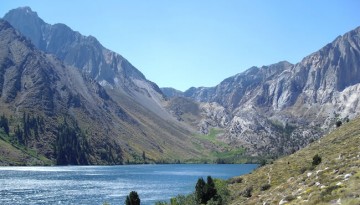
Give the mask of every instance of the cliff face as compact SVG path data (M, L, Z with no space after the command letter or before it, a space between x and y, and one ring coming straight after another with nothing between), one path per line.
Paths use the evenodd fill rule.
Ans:
M177 93L177 96L186 97L202 103L215 105L220 109L226 110L217 119L205 117L198 123L198 129L206 132L210 127L216 127L225 130L225 134L219 137L226 141L238 143L250 149L255 153L265 153L263 154L290 152L304 146L310 141L317 138L333 126L335 121L354 117L359 114L359 105L358 100L360 84L360 27L339 37L318 51L306 57L300 62L294 65L287 62L280 62L269 66L253 67L242 73L226 79L215 87L207 88L191 88L183 93Z

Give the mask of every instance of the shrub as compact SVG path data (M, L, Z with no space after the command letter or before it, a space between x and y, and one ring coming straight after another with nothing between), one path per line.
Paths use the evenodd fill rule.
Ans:
M265 184L261 186L260 189L262 191L268 190L271 186L270 184Z
M253 187L251 185L250 187L246 187L240 194L242 196L249 198L252 196Z
M242 183L243 179L240 177L235 178L229 179L229 183L228 181L229 184Z
M307 169L307 167L302 167L299 171L300 174L306 173L305 172Z
M340 127L342 124L342 122L341 121L337 121L336 123L336 127Z
M340 188L339 186L335 185L334 186L330 186L325 189L325 190L321 192L321 196L323 197L327 195L331 195L332 191L337 189Z
M287 196L283 199L288 202L290 202L294 200L295 199L296 199L294 196L290 195Z
M320 156L317 154L313 157L312 165L315 166L320 164L322 160Z

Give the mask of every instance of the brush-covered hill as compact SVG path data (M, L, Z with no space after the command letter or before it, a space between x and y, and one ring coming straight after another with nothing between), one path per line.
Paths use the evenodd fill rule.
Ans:
M296 205L301 204L351 204L356 205L360 204L360 119L358 118L343 125L317 141L312 143L303 149L291 155L279 159L257 169L250 174L232 179L232 184L228 185L231 191L232 199L231 204L292 204ZM313 158L317 155L321 158L321 163L320 161Z

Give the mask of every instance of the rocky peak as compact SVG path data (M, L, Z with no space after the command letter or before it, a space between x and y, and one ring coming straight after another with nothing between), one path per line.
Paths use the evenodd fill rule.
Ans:
M18 8L8 12L3 18L7 21L24 35L31 40L36 47L45 52L53 54L65 63L78 68L87 75L105 87L127 93L130 97L134 97L143 105L150 108L159 107L159 102L163 101L164 97L160 89L152 82L147 80L144 75L122 56L103 47L95 37L91 36L84 36L63 24L59 24L51 25L46 23L38 17L36 13L31 13L31 18L27 17L29 9Z
M32 11L30 7L19 7L21 8L11 10L5 15L3 19L8 21L15 28L23 27L22 28L20 32L25 36L29 38L29 36L33 36L34 38L30 38L33 44L37 46L41 44L42 38L42 30L43 28L46 24L43 20L39 18L37 13L33 11Z

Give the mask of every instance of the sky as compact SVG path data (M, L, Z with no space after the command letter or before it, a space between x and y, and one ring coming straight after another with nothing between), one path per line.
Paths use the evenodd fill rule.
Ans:
M1 2L0 17L4 16L9 10L23 6L29 6L48 24L63 23L84 35L91 35L97 38L105 47L118 53L127 59L150 80L156 83L161 87L171 87L183 91L191 87L209 87L217 85L224 79L244 71L253 66L260 66L273 64L284 60L294 63L299 62L305 57L331 42L338 36L360 26L360 0L274 0L270 1L266 0L157 0L78 0L74 1L66 0L54 0L50 1L34 0L6 0Z

